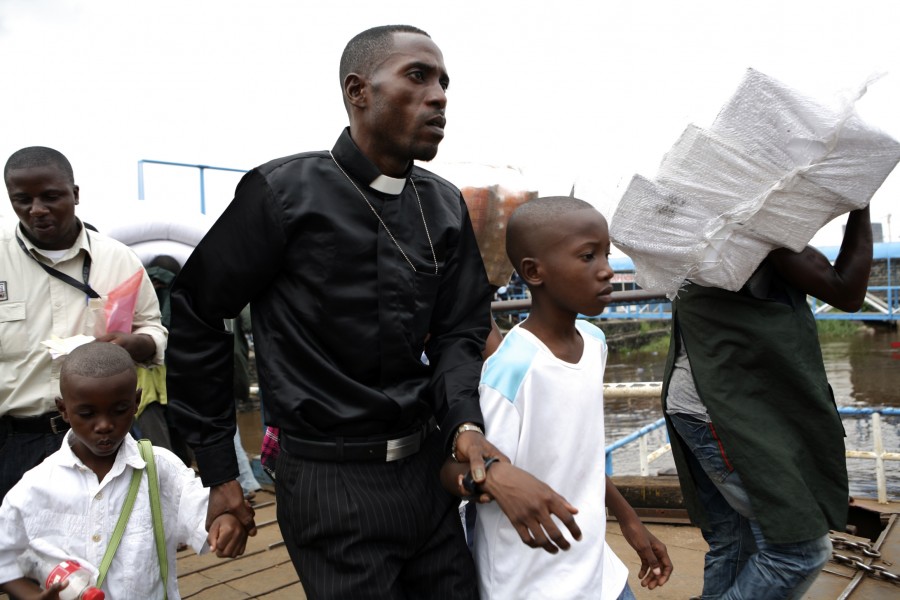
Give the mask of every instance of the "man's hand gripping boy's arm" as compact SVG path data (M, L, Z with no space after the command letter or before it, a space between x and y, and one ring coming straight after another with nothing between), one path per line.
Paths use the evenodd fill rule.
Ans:
M517 531L523 543L533 548L539 547L552 554L569 549L571 545L552 519L553 514L562 522L576 541L581 540L582 534L574 516L579 511L550 487L527 472L512 465L506 457L503 456L488 469L483 482L475 480L481 493L476 500L482 504L494 499ZM472 465L465 462L458 463L448 459L441 471L441 480L447 491L461 497L469 497L470 493L463 485L463 480Z

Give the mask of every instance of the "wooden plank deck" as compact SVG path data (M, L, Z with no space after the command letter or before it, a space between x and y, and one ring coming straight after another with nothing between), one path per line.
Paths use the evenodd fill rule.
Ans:
M256 518L259 532L257 536L249 539L246 553L237 559L220 559L210 554L198 556L188 549L178 554L177 563L180 590L183 598L193 600L225 600L255 598L267 600L305 600L305 594L289 559L275 517L274 494L265 490L256 495ZM632 574L630 582L638 600L683 600L699 593L702 579L703 556L706 549L705 543L696 528L688 526L653 524L647 525L652 532L666 543L676 568L670 581L664 587L651 592L640 587L636 577L640 563L620 532L615 522L610 522L608 541L613 549L629 567Z
M184 599L197 600L232 600L254 598L270 600L305 600L306 596L287 553L276 519L274 494L267 489L256 493L254 501L256 512L257 536L249 538L245 554L235 559L221 559L212 554L198 556L190 549L180 552L177 558L177 567L180 593Z
M257 536L249 539L246 553L237 559L220 559L210 554L198 556L189 549L178 554L177 563L180 590L183 598L193 600L225 600L255 598L267 600L306 600L305 594L289 559L275 517L274 494L265 490L256 495L256 518L259 531ZM620 532L616 522L610 522L607 539L614 551L628 566L631 573L630 583L638 600L684 600L699 593L702 585L703 557L707 547L696 527L681 525L648 524L649 529L667 545L675 567L672 578L664 587L651 591L641 588L636 576L640 563Z
M276 519L275 496L267 485L254 499L258 535L249 539L245 554L235 559L219 559L213 554L198 556L190 549L179 552L176 560L180 593L183 598L193 600L227 600L250 599L277 600L306 600L306 596L290 561ZM636 576L641 563L622 535L616 522L611 520L608 524L607 542L629 568L629 582L638 600L684 600L699 595L702 587L703 560L707 547L698 529L688 525L647 523L649 530L666 544L675 568L670 580L664 587L651 591L641 588ZM820 600L838 597L834 582L829 581L829 572L835 570L835 563L828 563L825 574L805 597L810 600ZM870 588L854 598L894 598L898 586L887 582L867 582ZM900 556L894 548L890 558L900 565ZM900 505L892 503L887 512L900 511ZM875 595L876 587L887 595ZM0 594L0 600L6 600L7 596Z

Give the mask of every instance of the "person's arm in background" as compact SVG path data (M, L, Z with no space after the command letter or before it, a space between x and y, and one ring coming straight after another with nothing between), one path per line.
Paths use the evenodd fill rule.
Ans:
M135 362L144 363L162 364L167 341L167 333L161 322L161 317L159 303L154 287L147 274L145 269L133 311L131 332L113 331L97 338L99 341L110 342L122 346L131 356ZM143 269L142 265L134 258L136 268Z
M256 532L252 509L246 501L237 479L238 468L233 439L236 427L233 393L233 336L224 329L224 320L236 317L244 306L275 276L282 262L285 238L271 192L262 176L254 170L243 177L236 191L235 198L193 252L175 282L171 295L172 323L167 354L169 411L174 425L194 451L203 484L210 488L207 529L218 515L228 512L234 514L253 536Z
M637 553L641 561L641 567L637 577L641 580L641 586L653 589L666 583L673 569L672 563L669 557L666 546L647 529L631 506L614 485L611 479L607 475L606 480L606 505L610 513L615 517L626 540Z
M772 251L768 257L780 275L798 289L843 311L852 312L859 310L865 298L873 257L873 246L869 206L849 213L842 244L834 265L818 250L810 246L798 253L783 248Z
M152 337L146 334L132 334L121 332L111 332L97 338L97 341L104 342L109 342L123 347L135 362L140 363L150 362L156 356L158 346Z
M503 337L498 325L492 315L491 322L491 330L488 335L482 355L483 359L485 359L494 353L502 341Z

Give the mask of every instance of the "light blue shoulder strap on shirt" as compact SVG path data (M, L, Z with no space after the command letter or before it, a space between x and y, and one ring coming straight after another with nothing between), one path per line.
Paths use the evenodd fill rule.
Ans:
M139 449L142 457L147 464L147 469L150 498L150 504L153 521L155 541L163 587L163 600L167 600L167 581L168 567L166 545L162 517L158 478L152 445L149 440L143 439L138 441Z
M589 321L582 319L576 319L576 327L579 331L606 343L606 337L603 330Z
M538 347L517 329L513 329L506 336L501 345L492 356L487 359L484 366L480 383L497 391L510 402L515 402L519 390L530 370L533 362L538 352Z

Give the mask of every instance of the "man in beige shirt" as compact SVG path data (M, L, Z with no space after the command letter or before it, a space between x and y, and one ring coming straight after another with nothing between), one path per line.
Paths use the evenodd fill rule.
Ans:
M4 179L12 206L20 221L14 226L8 222L0 226L0 500L23 474L59 448L68 425L55 410L54 398L59 395L59 371L62 359L54 359L41 341L84 334L123 346L136 362L161 364L168 334L161 324L157 297L139 259L123 244L87 229L75 215L75 207L79 202L79 187L75 185L72 167L64 155L50 148L30 147L15 152L5 164ZM106 331L105 303L110 292L140 270L142 275L130 331Z

